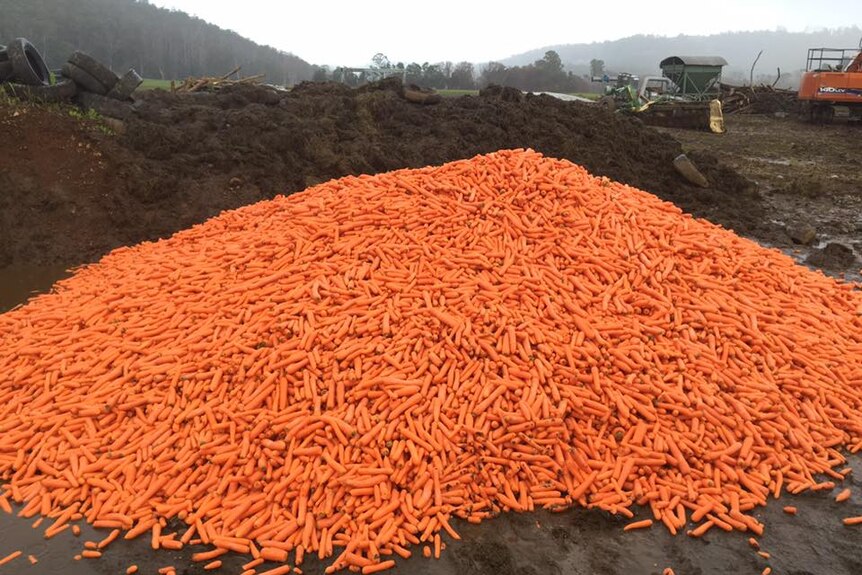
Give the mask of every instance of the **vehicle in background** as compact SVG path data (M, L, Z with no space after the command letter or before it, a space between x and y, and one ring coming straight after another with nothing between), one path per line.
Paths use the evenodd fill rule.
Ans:
M812 48L808 50L806 70L801 79L798 95L802 116L811 121L825 123L836 117L858 120L862 119L862 38L858 48L843 49L833 48Z

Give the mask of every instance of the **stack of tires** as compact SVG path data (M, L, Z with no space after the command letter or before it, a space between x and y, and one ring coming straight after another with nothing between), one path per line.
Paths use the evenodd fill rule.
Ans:
M131 107L125 103L131 99L134 92L143 81L135 70L131 69L123 77L118 77L115 73L91 56L81 51L75 51L61 69L62 76L70 79L76 84L78 91L77 101L83 107L94 110L103 115L119 119L125 119L131 112Z
M89 55L80 51L75 51L70 57L62 69L63 76L72 79L81 91L98 95L121 101L129 100L142 81L141 77L133 70L129 70L121 79L115 73Z
M55 83L51 84L51 75L42 57L33 45L23 37L14 40L7 46L0 46L0 81L5 92L22 99L49 102L57 102L69 100L75 96L77 89L75 83L68 79L58 78Z
M102 114L117 118L126 118L131 112L131 108L127 103L132 99L132 95L143 81L133 68L120 77L93 57L79 50L72 54L52 83L52 76L38 50L26 38L18 38L7 46L0 45L0 87L10 94L22 99L49 102L68 101L75 98L82 107L93 109Z

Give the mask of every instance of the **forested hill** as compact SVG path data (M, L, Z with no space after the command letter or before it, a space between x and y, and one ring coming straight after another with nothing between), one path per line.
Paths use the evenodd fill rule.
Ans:
M725 80L740 83L749 79L752 64L760 51L763 51L754 72L755 82L772 81L776 74L776 68L781 68L783 78L791 79L806 67L807 48L818 47L852 48L859 45L862 30L857 26L850 26L846 28L805 32L790 32L782 30L766 31L731 32L706 36L694 36L682 35L671 37L639 35L612 41L548 46L501 60L506 66L519 65L534 61L548 50L556 50L567 69L577 74L589 74L591 60L601 60L609 72L628 72L640 74L659 73L659 61L671 55L721 55L729 62L724 71Z
M46 58L50 67L58 68L76 48L88 52L119 73L133 67L144 77L182 80L189 76L222 75L241 65L243 75L265 74L269 83L290 84L312 78L313 67L299 57L257 44L229 30L225 30L182 12L155 7L142 0L0 0L0 45L16 37L25 37L32 41Z

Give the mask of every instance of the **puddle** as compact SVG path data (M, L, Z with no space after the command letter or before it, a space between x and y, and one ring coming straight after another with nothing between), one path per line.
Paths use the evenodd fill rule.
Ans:
M55 265L49 266L16 265L0 268L0 314L26 302L33 295L48 292L56 281L63 279L71 275L66 266Z

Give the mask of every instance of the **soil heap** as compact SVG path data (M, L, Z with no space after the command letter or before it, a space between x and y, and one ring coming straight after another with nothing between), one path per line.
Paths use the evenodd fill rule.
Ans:
M772 232L763 215L761 199L748 181L705 155L693 157L712 185L704 190L681 181L671 162L682 151L679 143L629 117L609 114L588 105L542 96L503 98L500 91L488 90L482 96L445 99L432 107L406 102L400 82L390 80L356 89L333 83L304 83L285 93L262 86L239 86L215 93L175 94L159 90L143 94L132 117L125 122L121 134L108 135L62 112L0 105L0 126L10 141L0 159L0 267L16 262L75 265L94 260L114 247L165 237L226 210L291 192L337 177L437 164L506 148L529 148L583 165L593 173L644 189L680 206L683 210L758 239L769 240Z

